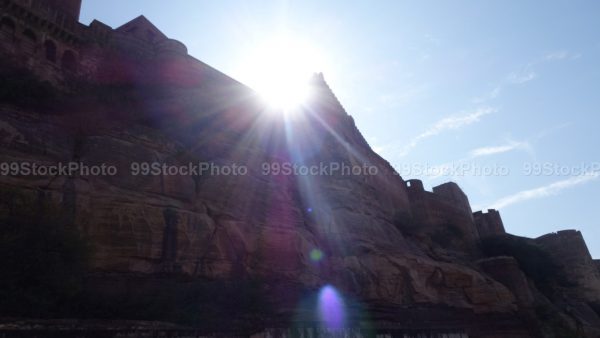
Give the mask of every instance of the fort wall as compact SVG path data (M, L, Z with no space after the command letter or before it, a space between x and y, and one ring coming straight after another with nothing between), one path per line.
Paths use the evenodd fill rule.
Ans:
M600 273L589 251L580 231L574 230L563 230L557 232L544 235L535 239L535 242L546 250L565 271L570 282L577 286L574 290L577 290L573 296L582 299L600 301Z
M472 212L468 198L464 192L460 188L456 183L452 182L449 182L433 187L433 193L438 196L442 197L449 201L452 201L454 205L470 215L472 214Z
M80 13L82 2L82 0L26 0L21 2L27 2L52 9L57 9L57 12L59 12L66 17L64 18L72 21L73 20L79 20Z
M479 238L474 222L468 199L456 183L450 182L434 187L433 192L425 191L422 181L415 179L405 181L411 206L411 211L414 221L420 232L433 236L440 236L445 238L449 247L465 252L474 252Z
M11 58L17 65L31 69L42 78L54 83L59 83L66 74L76 73L82 36L84 35L83 26L74 18L41 1L33 1L16 0L0 2L0 43L3 56Z
M143 16L137 18L115 29L95 19L89 26L78 22L81 0L5 0L0 3L0 55L11 60L11 64L31 70L39 77L59 87L65 87L69 80L76 78L93 82L121 84L134 81L138 83L163 83L171 85L197 86L209 81L215 84L238 87L243 87L240 83L188 55L186 46L178 41L167 37Z
M487 212L478 211L473 214L474 221L480 238L506 234L506 232L500 214L497 210L493 209L488 209Z

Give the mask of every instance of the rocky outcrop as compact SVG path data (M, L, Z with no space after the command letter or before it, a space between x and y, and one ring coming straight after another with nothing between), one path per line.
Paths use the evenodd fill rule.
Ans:
M504 284L514 294L521 306L526 307L531 307L534 303L534 298L529 287L527 279L523 272L520 269L517 261L513 257L505 256L499 256L481 260L478 263L483 269L487 273L496 280Z

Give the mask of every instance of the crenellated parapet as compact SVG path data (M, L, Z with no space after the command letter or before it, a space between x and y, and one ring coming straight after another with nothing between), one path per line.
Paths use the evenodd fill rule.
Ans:
M454 213L461 214L467 219L472 220L471 209L467 196L455 182L449 182L433 187L431 192L425 190L422 181L417 179L410 179L405 181L407 190L412 201L416 203L426 200L431 204L438 205L440 208L433 208L436 210L442 208L441 205L445 205L443 209L453 209Z
M415 179L405 181L411 208L411 213L419 232L431 238L436 238L449 244L449 246L460 251L469 252L474 252L479 236L474 223L470 205L467 197L457 184L453 182L444 183L433 188L433 191L426 191L421 180Z
M534 239L537 243L552 252L560 252L560 256L573 261L572 264L576 261L582 261L591 262L592 258L590 254L581 232L574 229L568 229L547 234Z
M446 199L453 202L457 207L470 214L471 210L470 204L467 196L466 195L455 182L446 182L446 183L433 187L433 193Z
M476 225L479 236L481 238L506 234L506 232L500 214L497 210L493 209L488 209L487 212L479 211L473 213L473 217Z
M406 186L409 192L416 193L421 193L425 191L422 181L417 179L410 179L406 181Z

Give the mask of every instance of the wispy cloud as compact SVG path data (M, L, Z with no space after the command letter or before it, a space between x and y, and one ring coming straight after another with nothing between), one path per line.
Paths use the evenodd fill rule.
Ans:
M494 99L498 97L501 94L503 85L499 85L497 86L487 93L483 94L482 96L476 97L472 99L472 102L476 104L481 104Z
M550 184L529 190L524 190L502 198L491 204L490 208L500 209L515 204L529 200L536 199L559 194L562 191L569 188L587 183L597 180L600 176L600 171L594 171L592 172L588 172L581 175L569 177L570 178L554 182Z
M560 124L552 126L539 132L534 136L534 140L536 140L536 141L554 133L561 130L572 126L574 122L565 122Z
M439 120L426 130L414 138L401 150L400 155L404 156L420 143L421 141L441 133L448 130L454 130L478 122L484 116L497 111L497 109L489 107L481 107L467 114L455 116L450 116Z
M489 94L489 96L492 100L493 99L499 96L501 92L502 88L499 86L498 86L492 90Z
M428 179L430 180L434 180L444 176L448 176L448 173L452 173L451 169L465 163L468 163L480 157L489 156L516 150L525 150L532 152L532 147L528 141L516 141L510 140L505 144L496 146L482 147L471 150L468 156L460 159L434 166L431 168Z
M488 146L476 148L470 151L467 156L453 161L444 163L439 165L433 166L430 172L429 180L434 180L444 176L448 176L447 173L451 173L451 168L470 161L473 161L481 157L489 156L516 151L525 151L533 158L535 158L535 151L534 146L536 142L547 136L572 125L572 123L567 122L542 130L531 137L521 141L517 141L509 139L503 144L492 146Z
M440 46L442 42L442 40L436 36L429 34L425 34L424 37L425 40L435 45L436 46Z
M473 158L498 154L504 153L519 149L530 149L531 147L529 143L525 141L510 141L507 143L502 145L482 147L474 149L470 152L470 158Z
M545 60L563 60L568 59L573 60L577 59L581 57L581 53L576 53L570 52L566 50L557 50L559 51L555 51L547 53L544 57Z
M510 74L509 75L507 79L510 83L517 84L522 84L533 80L538 76L535 72L531 70L526 70L528 71L520 72L514 72Z
M418 136L421 137L427 137L431 136L436 135L446 130L456 129L479 121L482 116L487 115L491 113L496 111L496 109L489 107L482 107L468 114L464 115L456 116L452 116L444 118L438 121L430 128Z
M538 65L547 62L567 60L575 60L580 58L582 54L573 52L566 50L558 50L556 51L549 52L540 57L537 58L523 66L521 70L512 72L510 73L502 80L489 92L479 97L475 97L472 101L478 104L481 104L494 99L498 97L505 87L512 85L520 85L534 80L540 76L535 70Z

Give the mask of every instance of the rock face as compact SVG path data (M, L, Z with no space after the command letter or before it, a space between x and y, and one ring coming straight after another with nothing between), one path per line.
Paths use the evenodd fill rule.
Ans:
M534 302L534 298L530 290L526 276L523 273L520 269L517 261L512 257L505 257L499 256L482 260L478 262L485 272L486 272L495 279L507 286L511 292L515 295L521 306L526 307L532 306Z
M188 55L185 46L165 36L142 16L115 30L96 21L89 26L62 21L53 31L29 21L23 11L51 22L50 16L36 5L44 1L4 1L3 27L3 70L22 67L39 79L48 80L61 95L51 98L52 111L7 99L0 107L0 162L40 166L78 166L77 170L28 174L17 172L0 176L0 187L39 200L44 198L60 206L66 225L76 228L94 248L91 270L96 286L117 294L132 280L148 283L155 278L221 281L260 280L268 287L267 298L275 307L274 326L296 321L318 321L312 308L299 305L303 294L317 291L327 285L334 286L347 300L346 326L359 326L367 320L376 329L434 330L479 336L534 337L538 324L520 316L520 311L534 302L526 277L515 260L507 257L474 263L482 257L480 237L505 234L498 212L473 215L467 197L455 183L446 183L427 193L419 180L403 181L385 160L373 152L319 73L312 81L312 99L295 115L276 114L265 107L251 90ZM598 271L586 249L576 249L565 264L578 261L573 280L592 291L579 294L584 302L593 300ZM63 70L52 65L52 50L37 37L53 41L63 31L58 50L63 52ZM34 48L16 47L15 42L29 37L20 34L24 27L32 31ZM78 13L78 1L66 8L69 18ZM542 246L554 247L551 239L538 238ZM9 214L15 206L7 201L1 210ZM27 65L16 58L23 53L28 58ZM67 57L70 47L77 59Z
M235 164L249 168L246 175L217 175L188 176L163 174L133 176L130 172L131 163L157 163L184 166L188 163L177 154L194 146L172 141L158 131L138 126L85 137L77 153L73 155L73 140L56 136L63 134L61 117L41 116L5 106L2 111L3 161L44 164L67 163L75 159L90 167L106 164L118 168L115 176L3 176L2 186L25 190L33 196L41 189L59 204L71 209L73 222L94 245L93 267L99 271L143 274L178 273L198 278L226 279L249 275L284 281L315 289L329 283L361 299L392 304L433 304L470 309L476 312L511 311L515 307L513 295L501 284L466 266L436 261L427 256L418 246L408 242L394 223L394 214L400 210L410 211L407 193L401 178L392 174L387 163L368 150L363 139L333 139L313 124L311 144L286 145L282 140L274 139L285 147L306 147L313 155L296 163L306 166L318 166L322 163L341 163L350 166L365 159L379 171L377 175L346 176L339 174L316 176L263 174L261 166L252 163L267 163L271 166L294 162L289 152L278 148L268 149L273 143L255 144L249 142L211 141L211 149L217 148L220 154L209 158L202 148L184 156L196 163L208 163L222 170ZM349 116L337 112L339 134L353 125ZM319 261L310 260L312 250L319 250L323 256ZM359 135L355 129L348 129L352 134Z

